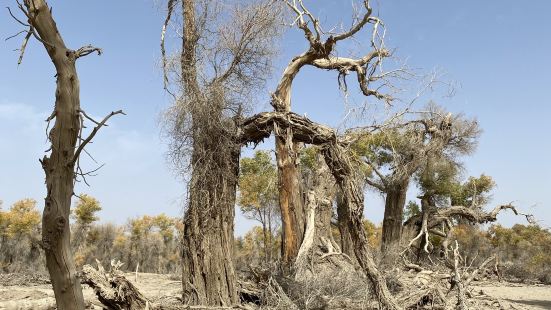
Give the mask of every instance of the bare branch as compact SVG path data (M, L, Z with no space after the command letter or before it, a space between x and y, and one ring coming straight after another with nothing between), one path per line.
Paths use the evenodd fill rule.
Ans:
M364 181L369 185L377 189L382 192L386 191L385 190L385 187L380 184L373 181L367 178Z
M5 41L7 41L18 36L23 33L25 33L28 31L26 30L22 30L18 32L17 33L6 38Z
M369 4L369 0L364 0L364 5L367 10L363 17L361 21L354 25L352 27L349 31L334 36L334 40L337 41L343 40L348 38L352 36L362 29L370 20L375 20L375 19L371 17L372 11L372 9Z
M319 41L321 37L322 29L321 31L319 20L313 16L313 15L305 6L302 0L299 0L299 3L303 12L303 14L306 14L309 18L313 24L315 33L316 33L316 39Z
M6 7L9 13L13 19L14 19L20 24L26 27L30 27L30 25L26 23L23 22L16 17L15 17L10 8L11 7Z
M99 48L95 47L91 45L87 45L87 46L82 47L77 50L74 52L75 58L76 59L77 59L81 57L86 56L94 52L95 52L99 55L100 55L102 54L102 50Z
M22 62L24 56L25 50L31 35L32 35L32 33L31 31L27 31L27 33L23 41L20 50L19 48L20 54L18 61L18 65L20 65ZM32 29L32 25L30 28Z
M496 206L493 210L489 212L485 212L477 209L463 206L452 206L445 208L438 209L436 216L443 218L447 218L455 216L460 216L464 217L473 222L480 223L492 222L497 220L497 216L500 211L509 209L513 211L517 215L521 215L525 217L530 224L534 224L535 222L533 215L529 214L525 214L520 212L511 204L504 205L500 205Z
M72 163L73 162L74 164L78 159L80 155L80 154L84 148L93 138L97 133L101 127L106 126L106 122L113 116L117 114L121 114L126 115L122 110L118 110L110 113L94 128L90 134L79 146L75 152Z
M77 111L83 115L83 116L97 125L100 125L100 123L95 120L89 116L88 116L84 110L81 109ZM105 126L108 126L106 123Z
M163 24L161 35L161 44L160 42L161 49L161 53L163 68L163 85L164 89L172 95L168 88L168 82L169 84L168 75L168 64L166 56L165 39L166 31L171 19L173 11L176 1L174 0L169 0L167 5L168 11L165 20Z

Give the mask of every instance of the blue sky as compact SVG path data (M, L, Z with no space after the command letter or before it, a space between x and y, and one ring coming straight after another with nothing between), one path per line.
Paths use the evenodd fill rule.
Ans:
M427 72L437 67L446 72L446 78L460 83L453 98L429 97L454 112L462 112L477 119L484 130L477 153L465 159L468 175L489 174L497 183L493 203L513 202L527 212L534 213L544 226L551 226L551 197L547 192L551 187L551 140L548 136L551 131L551 101L549 91L551 84L551 22L547 15L551 10L551 2L543 0L521 1L484 1L398 0L381 2L377 10L387 26L387 46L396 48L396 55L413 67ZM123 109L128 115L114 118L109 127L102 129L89 149L99 163L106 163L97 175L89 180L91 187L79 184L75 192L86 192L98 198L104 207L99 216L104 220L123 224L129 216L164 213L181 216L185 186L169 166L165 156L165 142L161 137L159 115L171 100L163 91L159 60L159 40L164 11L153 0L73 1L49 1L58 25L67 45L73 49L91 43L104 49L103 56L89 56L79 61L78 66L81 88L81 104L88 114L100 117L115 109ZM33 40L28 46L23 63L17 67L19 39L0 42L0 197L6 208L20 198L30 197L38 200L41 208L45 194L44 176L38 161L47 147L44 120L52 109L55 89L54 70L42 46ZM342 97L338 90L335 74L308 68L299 74L294 86L293 109L315 120L338 126L346 113ZM274 74L266 92L273 89L286 63L305 48L302 35L293 29L284 36ZM306 1L313 4L310 11L322 17L323 23L332 24L339 20L348 22L350 1ZM382 219L382 200L376 192L367 191L366 216L376 222ZM0 37L5 38L21 30L5 10L0 15ZM523 220L504 214L498 219L507 226ZM240 235L251 225L238 216L236 230ZM257 111L270 109L267 99L254 104ZM1 0L2 7L14 6L15 0ZM352 93L350 101L362 103L363 98ZM365 42L369 37L365 32L356 39Z

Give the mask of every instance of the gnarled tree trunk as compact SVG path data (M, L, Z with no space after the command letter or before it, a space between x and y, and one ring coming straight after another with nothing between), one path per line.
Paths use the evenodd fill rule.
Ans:
M300 175L298 169L298 145L293 142L293 132L289 129L282 133L276 133L275 137L276 145L276 156L278 172L279 199L282 224L282 257L284 265L289 266L290 263L294 262L303 239L304 229L304 213L300 188Z
M406 200L406 196L409 183L409 179L406 179L390 186L386 193L385 204L385 208L382 231L382 237L381 250L384 252L392 251L398 247L400 243L402 234L403 218L404 208Z
M183 36L181 62L182 82L187 99L196 102L190 112L193 147L191 158L191 180L188 187L189 200L184 219L182 266L183 301L187 304L200 305L229 306L238 303L237 286L233 263L233 248L236 190L239 168L240 145L235 140L237 132L235 121L224 115L224 97L223 88L212 85L203 89L198 85L196 48L199 36L197 32L195 15L196 5L195 0L183 0L182 4L183 20Z
M303 239L305 220L305 215L302 196L301 197L300 176L298 167L299 145L295 143L293 130L290 126L284 129L274 126L274 132L275 138L276 158L278 170L279 201L281 214L282 228L282 258L284 266L289 267L295 260ZM276 112L287 113L291 111L291 89L293 80L300 70L306 63L306 57L300 57L291 61L285 70L278 86L273 95L272 104Z
M331 223L333 215L332 203L334 194L335 185L332 176L322 158L319 158L312 180L313 185L309 186L306 201L306 223L303 241L299 250L295 264L295 279L303 281L308 281L310 276L321 273L355 272L352 262L346 255L342 255L340 248L334 240L331 231Z
M401 309L390 293L387 287L384 276L378 270L374 262L370 252L367 235L363 226L363 222L364 198L362 189L357 182L352 168L341 146L335 143L329 143L324 148L324 154L326 162L337 182L343 195L343 203L346 207L348 215L348 226L352 238L356 259L373 286L373 290L384 309Z
M217 169L209 169L208 173L202 175L203 167L195 165L189 190L189 205L184 218L182 277L184 303L198 305L232 305L238 302L237 286L232 257L233 253L235 198L240 149L236 147L229 152L227 157L220 157L215 154ZM212 152L217 150L214 144ZM206 148L207 152L212 151Z
M318 145L322 147L322 153L331 173L334 177L343 195L343 204L348 216L348 227L352 238L354 251L359 264L371 283L377 298L386 309L401 309L388 290L384 277L378 270L372 258L366 233L362 223L363 216L364 200L362 187L358 183L356 176L343 147L337 140L338 139L334 130L330 128L313 122L305 117L292 113L265 112L248 118L241 125L241 131L240 142L256 142L268 137L275 126L282 128L292 127L295 138L300 142Z
M355 256L354 251L352 239L348 225L349 221L347 209L344 200L342 192L338 189L336 196L337 213L338 227L340 235L341 252L347 255L353 260L355 260Z
M75 151L77 147L77 140L80 130L80 119L79 82L75 64L80 54L67 48L58 30L47 3L43 0L28 1L24 1L32 31L36 31L56 69L57 85L55 107L50 120L55 119L54 125L48 136L52 144L50 156L45 156L41 161L46 177L47 193L42 221L42 245L45 251L46 261L54 292L58 309L84 309L84 304L82 290L76 271L70 244L69 216L74 186L75 170Z

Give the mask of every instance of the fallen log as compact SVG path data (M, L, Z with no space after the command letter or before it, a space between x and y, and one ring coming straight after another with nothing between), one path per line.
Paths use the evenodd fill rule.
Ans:
M119 269L120 263L111 262L111 270L106 272L99 261L97 261L98 266L97 270L90 265L84 265L81 276L82 282L90 286L94 291L99 300L107 309L120 310L131 310L156 309L151 303L131 282L127 280Z

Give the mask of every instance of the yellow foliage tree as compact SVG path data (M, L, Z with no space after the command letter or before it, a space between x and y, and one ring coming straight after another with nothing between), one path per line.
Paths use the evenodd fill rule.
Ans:
M273 235L276 228L275 224L278 208L278 186L277 171L276 167L267 151L256 151L253 158L243 158L240 165L239 188L239 193L238 202L244 217L258 221L262 226L262 230L263 250L265 261L270 261L273 256L273 248L269 245L273 244Z
M89 227L91 224L99 219L95 214L102 209L98 200L91 196L86 194L81 194L79 199L76 203L73 212L72 216L77 222L80 227Z
M27 198L18 201L13 204L8 212L5 212L3 216L3 221L6 228L4 232L9 238L18 237L24 235L28 235L39 230L40 218L40 214L36 207L36 200Z

